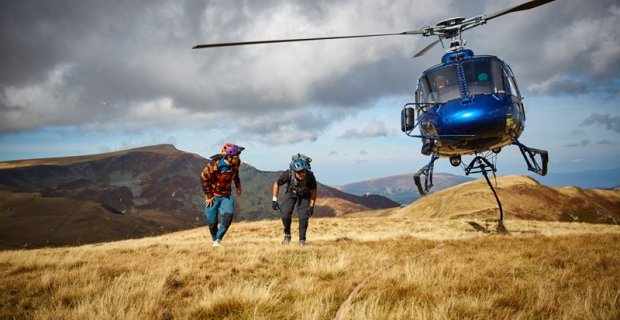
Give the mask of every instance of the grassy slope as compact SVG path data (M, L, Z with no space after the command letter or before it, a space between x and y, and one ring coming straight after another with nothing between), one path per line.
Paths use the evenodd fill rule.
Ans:
M552 188L542 185L530 177L519 175L503 176L491 180L496 186L505 216L531 220L561 221L581 221L617 224L620 220L620 192L609 190L583 189L575 187ZM389 210L389 214L400 216L414 216L420 218L484 218L497 219L499 215L499 210L495 199L484 178L482 178L440 191L420 199L401 209Z
M23 317L76 319L97 318L151 319L190 318L255 319L333 319L340 307L342 319L401 319L439 318L454 319L511 318L528 319L551 318L620 319L620 227L612 225L507 220L510 236L487 235L477 232L464 220L421 220L408 217L371 217L359 215L354 217L311 220L308 246L280 246L281 226L278 221L245 222L233 224L222 248L211 248L205 227L157 237L74 247L0 252L0 318ZM350 303L344 303L352 291L363 281L368 281Z

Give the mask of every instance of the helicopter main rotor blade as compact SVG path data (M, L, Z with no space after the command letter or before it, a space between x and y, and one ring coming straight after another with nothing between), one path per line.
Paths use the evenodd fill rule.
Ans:
M362 35L344 36L326 37L304 38L289 39L271 40L250 41L240 42L215 43L211 44L203 44L194 46L193 49L209 48L220 47L235 46L248 45L263 44L278 43L291 42L312 41L323 40L344 39L355 38L378 37L386 36L405 35L409 35L422 34L422 31L407 31L405 32L397 33L375 34Z
M424 48L418 52L412 57L415 58L419 57L423 55L438 43L441 41L441 37L440 39L436 40L428 45Z
M513 7L498 11L494 13L490 14L486 16L486 20L489 20L510 13L520 11L528 10L545 4L556 0L532 0Z

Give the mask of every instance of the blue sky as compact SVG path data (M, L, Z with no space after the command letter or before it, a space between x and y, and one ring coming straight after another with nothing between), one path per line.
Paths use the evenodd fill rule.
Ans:
M411 59L413 54L435 39L416 37L358 39L201 50L190 49L200 43L298 37L391 33L418 29L449 17L491 13L522 1L347 1L147 1L50 1L4 1L0 6L0 161L90 154L170 142L180 149L207 157L217 152L223 143L232 142L246 147L242 159L262 171L286 169L291 155L300 152L313 157L313 168L320 182L334 185L417 171L429 160L420 153L421 142L400 133L400 111L404 103L411 101L417 78L423 70L439 62L443 51L439 45L421 58ZM620 22L620 6L614 1L559 0L526 12L506 15L463 34L476 54L495 54L511 65L527 103L526 129L520 139L525 145L550 151L550 172L571 172L618 167L620 152L620 35L614 31ZM498 158L499 174L526 174L526 167L516 147L505 148ZM436 163L435 172L463 173L444 160Z

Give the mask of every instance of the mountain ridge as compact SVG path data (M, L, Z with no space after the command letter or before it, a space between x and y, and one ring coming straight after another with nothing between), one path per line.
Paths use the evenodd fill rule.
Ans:
M203 193L199 175L209 160L198 155L178 150L172 145L156 145L99 154L70 157L18 160L0 163L0 229L0 247L20 246L26 244L32 246L73 244L115 240L159 234L204 225ZM236 198L235 220L279 219L279 215L271 209L271 187L281 173L261 171L244 162L240 168L243 194ZM315 211L315 216L333 216L372 209L399 206L395 202L383 197L371 201L367 198L348 194L319 183L319 197ZM20 241L24 238L23 230L29 228L40 235L39 239L33 234L31 241ZM75 241L71 242L59 229L63 229L65 234L74 234ZM98 224L99 230L93 229L89 223Z
M338 189L350 193L358 195L371 194L376 194L384 196L393 200L401 204L406 205L420 198L420 196L413 180L413 173L394 175L390 176L366 180L347 184L335 187ZM475 180L473 178L444 173L435 173L433 176L433 182L434 186L431 190L431 193L439 191L459 184L465 182Z

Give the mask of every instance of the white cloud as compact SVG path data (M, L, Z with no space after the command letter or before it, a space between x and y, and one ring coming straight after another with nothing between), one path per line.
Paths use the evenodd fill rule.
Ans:
M27 130L47 125L57 125L70 124L83 114L79 108L79 87L68 88L66 78L70 76L73 68L72 64L60 63L49 72L41 82L18 87L14 86L9 86L4 89L3 100L4 105L0 110L0 129L5 132Z
M541 95L548 94L556 95L563 94L567 94L571 95L587 93L587 87L583 82L571 79L567 77L558 75L538 83L533 84L528 87L528 90L535 94Z
M354 129L349 129L345 131L341 138L346 139L359 139L377 137L387 136L388 132L386 128L385 123L375 120L371 120L364 128L360 130Z

